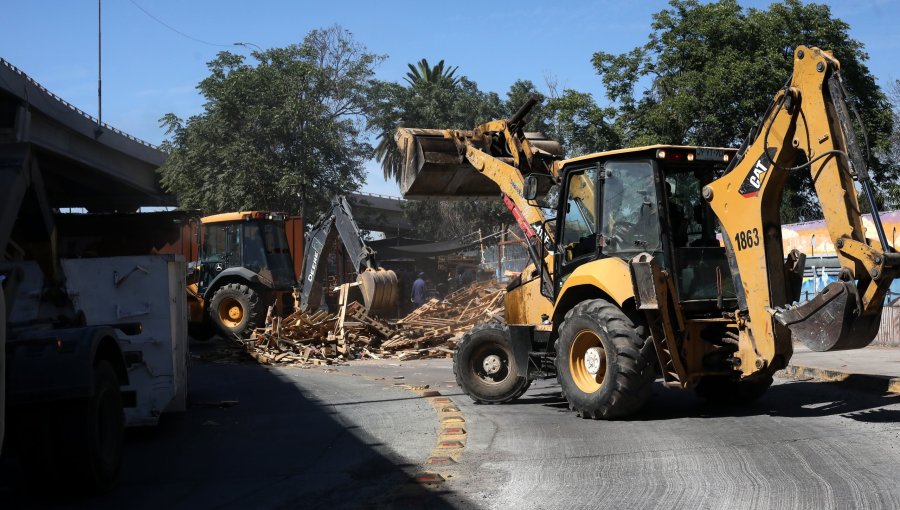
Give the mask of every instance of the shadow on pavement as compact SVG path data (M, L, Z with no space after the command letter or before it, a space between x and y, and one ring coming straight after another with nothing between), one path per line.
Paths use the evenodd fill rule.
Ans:
M164 416L158 427L128 431L120 483L113 492L96 498L73 501L65 495L54 494L51 486L41 495L27 494L17 469L8 457L0 465L0 508L147 509L161 510L215 508L454 508L457 503L469 507L456 496L454 505L445 500L446 494L414 484L412 476L421 467L406 465L378 450L378 443L366 443L364 431L342 424L336 410L305 397L298 386L257 365L195 362L191 370L190 405L186 414ZM231 407L218 407L218 402L228 402Z
M774 385L756 402L740 405L714 405L694 396L692 392L669 390L659 387L655 388L654 397L642 413L634 418L638 420L653 420L688 417L712 417L765 415L790 417L859 416L853 419L861 419L861 412L871 412L877 414L900 414L900 412L881 408L888 405L900 403L900 397L882 396L856 391L840 383L805 381L790 381Z
M900 410L883 408L895 404L900 404L900 395L881 395L860 391L841 382L788 381L781 384L773 385L762 398L753 403L741 405L713 405L698 397L691 391L664 388L659 384L654 385L652 398L641 412L623 421L648 421L687 418L764 415L792 417L816 417L840 415L857 421L877 423L900 422ZM559 391L557 385L530 390L520 399L507 405L537 405L563 413L575 413L569 410L568 404Z

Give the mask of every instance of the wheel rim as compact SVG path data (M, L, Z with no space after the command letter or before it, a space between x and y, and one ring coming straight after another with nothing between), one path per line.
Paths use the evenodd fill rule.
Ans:
M220 320L226 327L233 328L237 327L242 322L244 315L244 311L242 305L237 299L231 298L226 298L219 304L218 311L218 315Z
M493 385L502 383L510 376L509 359L508 355L501 347L490 345L481 347L472 358L472 372L484 383Z
M569 370L576 385L580 390L586 393L594 393L601 388L607 369L607 356L602 342L599 336L591 330L582 330L575 334L569 356Z

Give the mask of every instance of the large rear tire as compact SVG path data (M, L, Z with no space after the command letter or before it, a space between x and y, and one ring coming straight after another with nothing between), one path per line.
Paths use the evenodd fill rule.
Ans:
M209 304L208 312L213 324L225 337L243 339L248 338L253 330L260 326L265 316L264 304L258 292L252 288L243 284L232 283L224 285L215 292Z
M496 323L479 324L465 334L457 346L453 362L454 375L460 388L477 404L498 404L510 402L521 397L530 386L530 381L524 372L528 367L518 367L515 361L507 326Z
M563 395L569 403L569 407L584 418L609 419L624 417L636 413L649 401L652 384L656 377L654 348L643 326L638 326L614 304L602 299L595 299L581 302L568 312L559 329L559 339L557 349L557 376Z

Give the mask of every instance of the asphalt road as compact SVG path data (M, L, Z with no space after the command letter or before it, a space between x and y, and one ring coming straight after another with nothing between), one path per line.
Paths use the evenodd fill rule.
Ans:
M688 393L657 388L647 410L633 419L610 422L583 420L567 410L553 381L538 382L515 405L474 406L452 383L449 359L406 362L370 361L326 369L268 368L252 364L195 363L192 371L191 408L184 416L167 416L158 428L129 432L121 485L104 497L74 501L49 489L38 494L27 493L7 459L0 471L0 508L147 508L171 510L186 508L544 508L787 509L900 508L900 397L879 396L846 389L837 384L806 381L778 381L760 402L742 409L714 409ZM452 451L457 463L430 467L425 460L439 452L441 410L457 407L465 422L465 448ZM440 473L447 481L425 487L413 479L425 470ZM425 385L452 399L452 404L438 404L421 391Z

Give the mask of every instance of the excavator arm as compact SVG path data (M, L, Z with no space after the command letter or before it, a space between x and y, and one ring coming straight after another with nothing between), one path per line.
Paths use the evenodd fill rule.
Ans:
M357 280L363 296L364 304L369 311L375 313L390 311L395 306L398 292L396 275L393 271L381 269L377 263L374 250L366 244L352 215L351 208L345 197L341 196L332 200L332 207L310 230L305 237L305 250L299 285L300 307L303 311L317 308L321 300L322 284L324 273L321 263L321 256L326 248L333 245L336 237L340 237L353 266L359 272Z
M900 256L886 243L864 160L853 133L847 101L841 79L839 62L828 52L799 45L794 54L794 72L789 82L775 97L772 104L723 177L704 187L703 194L720 222L738 298L737 320L739 331L739 349L735 356L735 366L747 376L771 365L784 364L792 353L791 339L798 339L816 351L858 348L869 344L877 332L885 294L900 265ZM812 300L797 305L799 279L802 274L802 255L791 253L786 264L782 246L780 209L786 178L791 171L809 172L842 268L840 281L830 284ZM871 209L878 239L866 238L855 183L859 183Z

